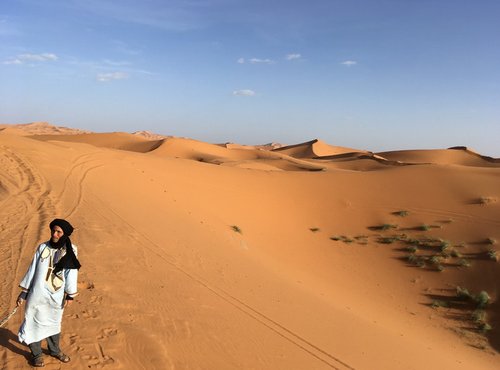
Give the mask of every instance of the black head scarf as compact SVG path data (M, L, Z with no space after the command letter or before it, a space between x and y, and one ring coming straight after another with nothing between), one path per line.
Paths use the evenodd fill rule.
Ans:
M49 225L51 232L55 226L59 226L63 230L63 234L59 240L55 243L50 240L49 244L53 247L58 249L64 246L66 247L66 254L59 260L55 266L54 273L57 273L63 269L79 269L81 266L73 250L71 241L69 237L72 233L74 229L72 225L68 221L61 219L54 219Z

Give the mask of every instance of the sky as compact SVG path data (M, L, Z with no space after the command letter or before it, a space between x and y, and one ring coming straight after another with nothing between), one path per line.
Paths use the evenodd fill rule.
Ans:
M330 144L374 151L440 148L463 145L489 156L500 157L500 5L497 0L265 0L0 0L0 123L25 123L37 121L100 132L148 130L159 134L186 137L214 143L233 142L244 144L282 143L294 144L318 138Z

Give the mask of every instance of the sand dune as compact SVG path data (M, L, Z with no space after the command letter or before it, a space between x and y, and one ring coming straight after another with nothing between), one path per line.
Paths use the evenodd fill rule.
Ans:
M355 149L337 146L332 146L318 139L316 139L311 141L299 144L282 147L274 150L278 152L284 153L293 157L300 158L318 158L328 156L332 156L347 153L360 152L364 153L368 153L368 152Z
M385 152L378 153L380 156L389 160L418 164L433 164L456 165L479 167L500 167L500 162L492 158L480 155L465 148L459 147L442 150L408 150Z
M500 176L494 163L464 150L404 151L373 154L362 150L336 147L317 141L272 151L250 146L208 144L190 139L170 138L150 140L126 133L29 136L14 134L7 128L0 132L0 281L2 288L0 319L13 307L21 278L37 243L48 239L48 224L53 217L67 218L77 227L72 240L78 245L82 267L80 274L80 295L64 315L62 347L72 358L71 368L146 369L448 369L497 369L500 364L500 309L498 297L500 264L492 258L500 240ZM23 315L17 313L0 332L0 362L5 370L27 368L28 351L14 338ZM466 288L474 297L484 290L492 298L483 311L492 330L479 333L480 323L470 319L478 304L471 299L457 299L456 286ZM54 359L46 358L47 368L60 368Z

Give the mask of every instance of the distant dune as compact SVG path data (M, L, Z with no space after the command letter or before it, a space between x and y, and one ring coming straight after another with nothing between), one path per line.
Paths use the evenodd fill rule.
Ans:
M0 320L14 307L20 281L38 243L49 239L48 224L55 217L67 218L76 228L71 240L80 247L80 295L64 313L61 346L72 358L71 369L332 369L417 370L424 369L491 370L499 368L500 336L500 161L462 146L448 149L388 151L379 153L331 145L318 139L288 146L274 143L253 146L234 143L217 144L144 132L93 133L41 123L0 126L0 250ZM28 349L15 339L23 314L17 313L0 332L0 356L3 370L27 368ZM56 360L46 356L47 368L60 368Z

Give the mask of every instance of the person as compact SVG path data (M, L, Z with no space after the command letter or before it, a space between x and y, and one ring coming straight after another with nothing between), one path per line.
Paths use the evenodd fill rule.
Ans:
M69 362L71 358L60 350L59 343L62 317L64 308L71 304L77 293L77 285L78 271L81 266L77 258L77 247L71 243L70 236L74 229L68 221L61 219L54 219L50 224L51 236L50 240L40 244L37 248L31 263L20 284L21 292L17 300L18 307L26 301L25 316L18 333L19 341L24 342L29 346L32 355L31 364L35 367L43 367L44 363L41 345L41 340L46 339L50 355L65 363Z

